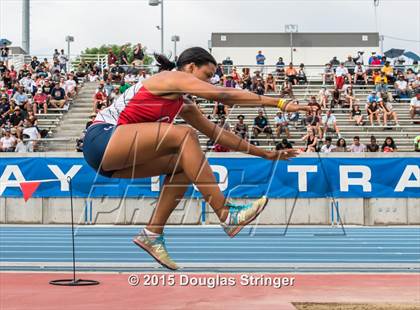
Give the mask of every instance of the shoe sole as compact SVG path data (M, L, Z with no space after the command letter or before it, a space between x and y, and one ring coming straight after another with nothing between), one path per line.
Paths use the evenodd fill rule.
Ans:
M151 256L162 266L166 268L174 271L178 269L179 268L173 268L169 266L160 260L150 251L148 249L145 245L136 239L132 239L133 243L134 243L145 251Z
M259 216L266 206L268 202L268 198L266 198L266 200L263 206L261 207L260 208L253 217L248 220L243 224L242 225L237 227L231 234L228 234L230 237L231 238L235 237L243 228L253 221Z

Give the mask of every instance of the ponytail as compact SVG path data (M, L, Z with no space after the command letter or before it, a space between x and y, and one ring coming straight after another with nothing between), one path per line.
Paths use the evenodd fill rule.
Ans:
M216 66L218 64L214 58L209 52L204 49L200 47L193 47L186 50L180 54L176 62L171 61L164 55L155 53L154 57L157 63L158 63L159 71L170 71L177 67L179 69L193 62L197 67L211 63Z
M159 72L164 71L170 71L176 68L176 63L169 60L165 55L156 53L155 52L154 57L155 59L158 64L159 70Z

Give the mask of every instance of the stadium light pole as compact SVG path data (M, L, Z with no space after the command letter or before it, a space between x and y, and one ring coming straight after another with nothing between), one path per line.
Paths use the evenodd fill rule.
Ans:
M177 56L177 42L181 41L180 40L180 36L176 35L174 35L171 37L171 41L175 42L174 43L174 59L176 62Z
M164 49L164 7L163 0L149 0L149 5L152 6L156 6L160 5L161 7L161 23L160 27L161 35L161 52L163 55Z
M293 33L297 33L298 31L298 25L296 24L286 24L285 27L285 31L286 33L290 33L290 53L291 61L293 64Z

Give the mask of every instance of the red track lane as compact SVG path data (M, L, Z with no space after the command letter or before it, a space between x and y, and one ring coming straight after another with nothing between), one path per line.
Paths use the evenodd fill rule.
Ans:
M202 287L180 286L179 283L172 287L145 287L141 286L133 287L128 284L128 274L109 274L89 273L80 274L77 278L98 280L102 283L98 286L84 287L56 287L48 284L49 280L72 277L68 274L56 273L13 273L1 272L0 277L0 309L4 310L17 309L41 309L45 310L68 309L89 310L120 309L151 309L155 310L164 309L265 309L294 309L290 302L300 302L405 303L420 304L420 274L328 274L282 274L270 275L264 274L265 277L295 277L294 286L288 286L277 289L272 287L260 286L251 287L242 285L217 287L213 289ZM216 274L183 274L191 277L216 277ZM235 277L236 283L240 282L240 274L219 274L223 277ZM177 281L182 273L175 273ZM137 274L142 278L144 274Z

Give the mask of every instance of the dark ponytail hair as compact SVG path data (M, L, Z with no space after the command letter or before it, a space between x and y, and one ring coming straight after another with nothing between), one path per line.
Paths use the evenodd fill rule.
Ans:
M169 71L175 68L179 69L188 64L193 63L198 67L204 65L211 63L216 66L218 64L214 58L208 51L203 48L199 47L193 47L187 49L180 54L176 62L170 61L165 55L159 54L154 55L156 62L158 63L159 71Z

